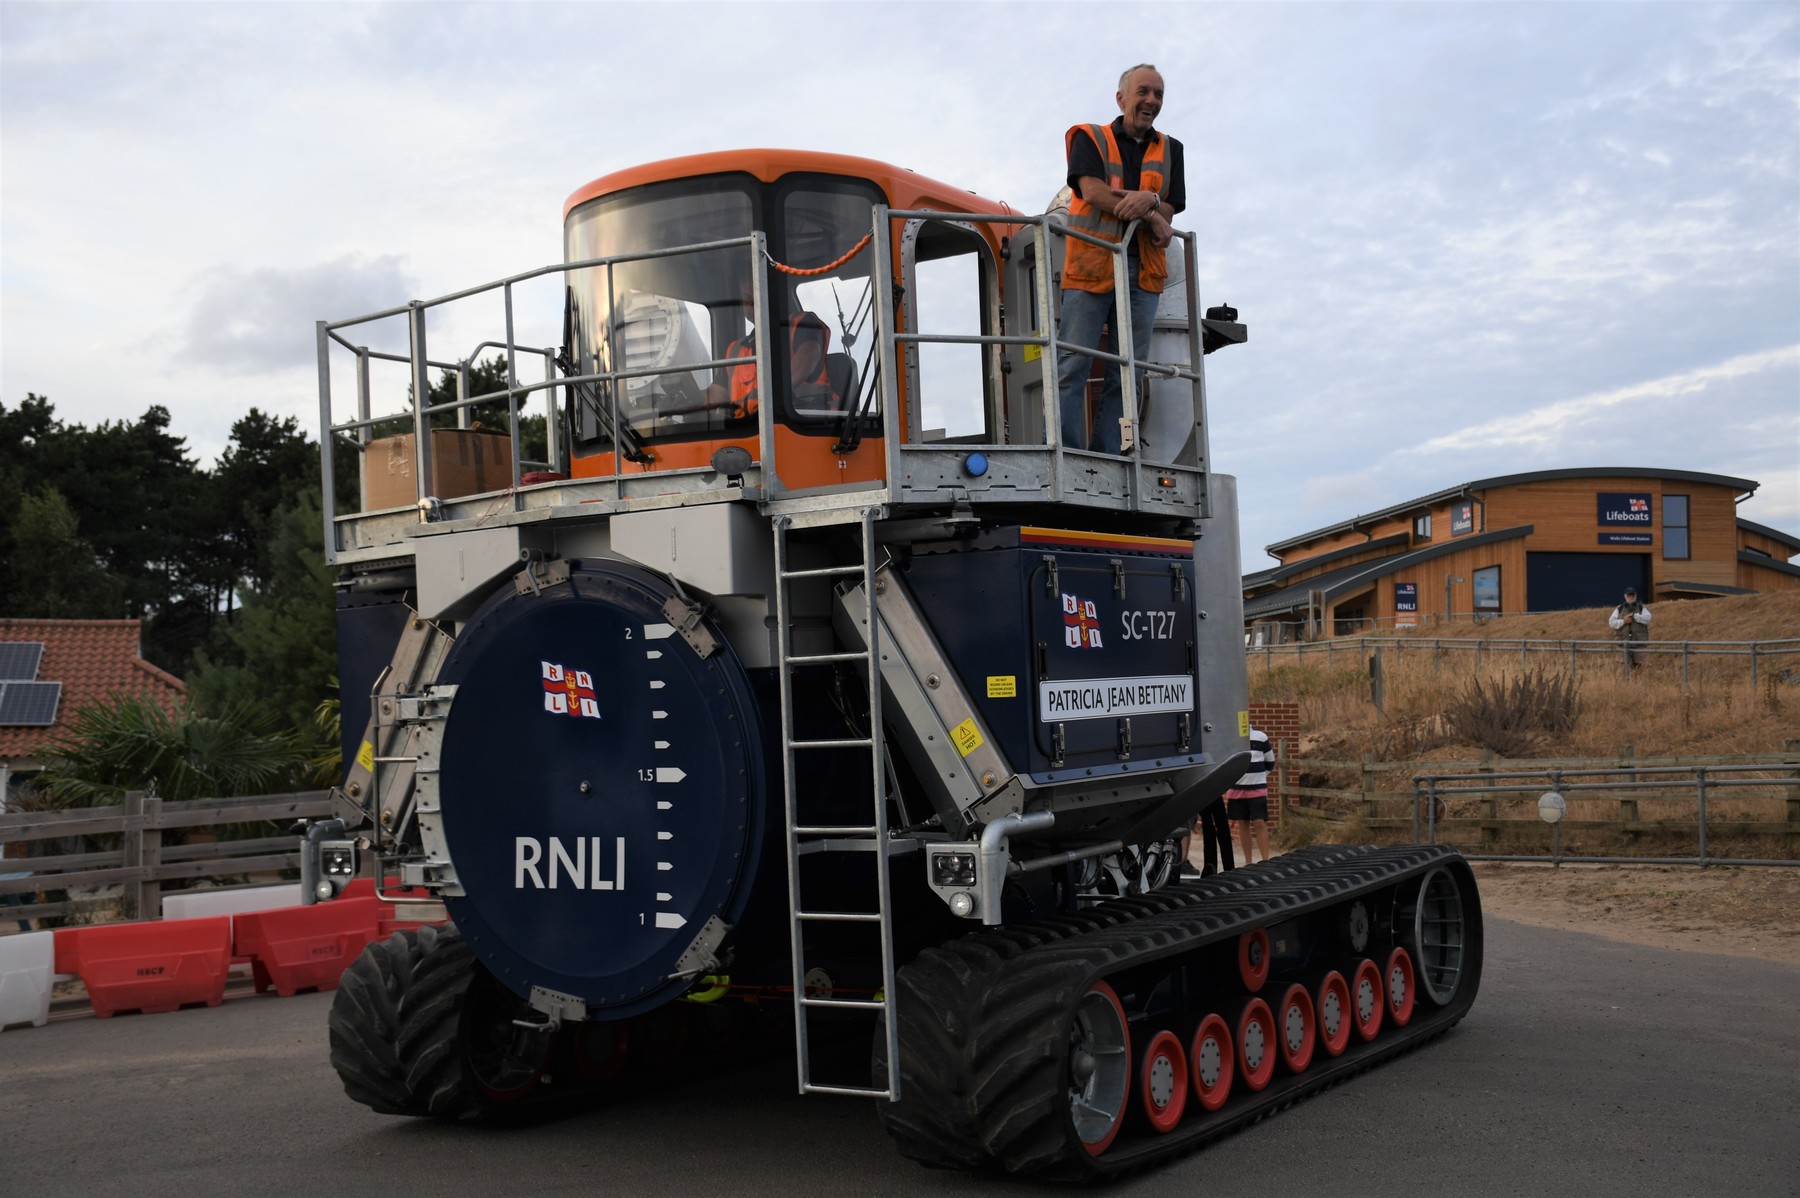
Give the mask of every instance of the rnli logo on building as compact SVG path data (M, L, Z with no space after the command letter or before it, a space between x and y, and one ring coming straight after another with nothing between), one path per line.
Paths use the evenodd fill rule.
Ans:
M1653 518L1651 497L1648 493L1598 493L1597 498L1597 523L1602 526L1647 528L1653 524Z
M1075 595L1063 593L1061 597L1065 628L1065 643L1068 647L1079 649L1086 648L1099 649L1103 646L1096 603L1090 600L1083 600Z
M601 718L591 674L587 671L571 670L560 664L541 661L545 711L577 718Z

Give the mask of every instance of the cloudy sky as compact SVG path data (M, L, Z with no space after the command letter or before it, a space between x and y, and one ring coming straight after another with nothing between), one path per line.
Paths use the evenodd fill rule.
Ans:
M166 405L197 455L210 462L249 406L317 422L312 325L448 292L559 260L561 201L587 179L670 155L763 144L849 152L893 162L1038 212L1060 184L1064 128L1111 115L1117 71L1140 60L1157 62L1169 88L1160 126L1188 145L1189 227L1200 235L1202 304L1231 302L1250 326L1250 342L1208 360L1215 464L1240 477L1246 568L1266 566L1263 544L1464 481L1523 470L1620 464L1702 470L1761 481L1743 516L1800 533L1800 9L1791 3L839 4L53 4L6 0L0 22L0 403L46 394L64 420L94 423Z

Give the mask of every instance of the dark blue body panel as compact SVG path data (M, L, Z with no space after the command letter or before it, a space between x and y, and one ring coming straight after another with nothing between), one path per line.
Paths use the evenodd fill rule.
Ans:
M906 582L936 637L1012 767L1043 781L1063 781L1195 764L1201 760L1198 688L1195 676L1194 562L1190 553L1020 543L1014 528L984 544L915 553L906 567Z

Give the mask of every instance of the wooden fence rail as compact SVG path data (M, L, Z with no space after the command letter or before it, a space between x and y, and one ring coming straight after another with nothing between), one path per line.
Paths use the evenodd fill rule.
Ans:
M232 877L299 868L298 839L290 835L244 837L165 845L162 834L168 830L229 828L266 821L284 822L332 814L330 791L319 790L291 794L170 802L137 791L127 794L122 805L0 814L0 844L75 841L74 845L51 846L65 851L0 859L0 894L33 896L73 888L123 886L127 913L139 919L160 918L163 884L170 881ZM12 917L43 918L67 915L77 904L66 899L6 908L0 931L13 928ZM117 848L94 848L91 838L117 839ZM2 876L29 869L29 876Z

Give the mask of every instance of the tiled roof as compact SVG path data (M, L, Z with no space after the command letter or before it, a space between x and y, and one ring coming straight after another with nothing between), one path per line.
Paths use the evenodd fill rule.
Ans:
M43 642L44 648L36 680L63 683L56 714L57 723L50 727L0 727L0 759L15 760L34 758L81 707L117 694L136 694L170 710L186 694L185 683L139 657L140 621L134 620L0 619L0 642Z

